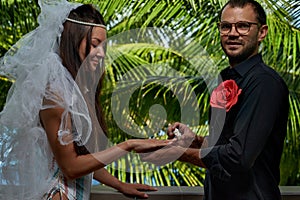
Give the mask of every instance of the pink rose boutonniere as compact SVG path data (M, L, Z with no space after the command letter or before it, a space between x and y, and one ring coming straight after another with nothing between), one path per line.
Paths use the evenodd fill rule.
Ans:
M233 80L226 80L218 85L213 91L211 95L210 101L210 105L213 107L225 109L227 113L231 108L231 107L237 103L238 99L238 97L241 93L242 89L239 89L235 81Z

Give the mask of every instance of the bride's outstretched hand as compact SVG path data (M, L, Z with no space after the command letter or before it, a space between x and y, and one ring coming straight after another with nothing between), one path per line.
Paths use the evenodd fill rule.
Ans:
M131 140L127 140L127 144L129 145L129 149L138 153L144 153L154 151L162 148L166 146L171 145L173 141L171 140L167 140L149 139L129 139Z

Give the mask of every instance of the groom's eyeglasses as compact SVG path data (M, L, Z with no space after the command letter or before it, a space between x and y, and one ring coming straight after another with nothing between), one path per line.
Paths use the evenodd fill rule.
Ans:
M224 21L219 23L218 24L218 28L220 33L226 35L232 30L233 24L235 28L235 29L239 34L244 35L248 34L252 25L259 25L259 23L249 22L244 21L240 21L235 23L231 23Z

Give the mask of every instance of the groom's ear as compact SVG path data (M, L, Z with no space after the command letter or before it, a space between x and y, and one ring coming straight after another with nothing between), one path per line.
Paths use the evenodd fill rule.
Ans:
M258 42L262 42L267 35L268 31L268 26L266 25L262 25L259 30L258 37Z

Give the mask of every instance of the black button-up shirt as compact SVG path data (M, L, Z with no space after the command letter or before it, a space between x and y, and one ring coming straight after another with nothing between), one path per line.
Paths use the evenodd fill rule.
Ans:
M202 159L207 168L205 183L205 200L274 200L281 199L278 186L280 178L280 172L279 168L281 156L283 149L284 140L287 130L287 124L289 105L287 86L278 74L264 63L260 54L258 54L232 68L226 68L221 73L222 81L230 79L235 80L238 86L242 91L238 97L238 101L228 112L219 108L211 108L209 143L210 148L202 149L201 154Z

